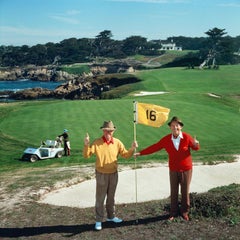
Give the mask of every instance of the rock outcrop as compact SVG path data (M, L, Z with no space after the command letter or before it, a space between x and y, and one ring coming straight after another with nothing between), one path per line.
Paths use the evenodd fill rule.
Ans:
M53 67L43 66L39 67L27 66L29 67L20 68L16 67L7 69L8 68L2 69L0 69L0 80L12 80L10 81L21 79L27 79L39 81L65 81L74 79L78 77L77 75L67 73L67 72L62 71L58 71L54 68Z
M78 100L101 99L103 93L113 89L122 85L134 83L140 81L135 76L128 74L108 74L92 77L84 78L80 78L77 80L71 80L66 83L62 84L55 89L51 90L40 88L27 89L25 90L14 92L9 93L9 98L17 100L22 100L26 99L27 100L47 98L65 99Z
M0 68L0 80L8 80L27 79L39 81L66 81L77 80L80 76L76 74L71 74L58 69L56 66L52 65L44 66L39 66L29 65L24 67ZM141 66L140 62L130 59L123 60L119 60L109 61L97 64L95 63L89 64L90 72L86 73L83 73L81 77L97 76L98 75L114 73L122 73L124 72L129 73L133 72Z
M142 64L132 59L127 59L125 60L115 60L110 62L106 62L98 64L95 63L89 64L90 72L80 75L74 74L70 74L61 70L57 70L56 66L34 66L32 65L21 68L17 67L13 68L0 68L0 80L7 80L28 79L38 81L61 81L68 82L61 85L52 91L47 89L38 88L22 90L22 91L8 93L9 98L18 100L29 99L51 98L70 99L97 99L101 98L102 93L124 84L132 83L138 81L137 78L127 74L121 74L122 77L113 74L126 73L132 73Z
M33 89L28 89L15 92L11 92L9 95L10 100L11 99L18 100L30 100L48 98L52 98L54 95L52 90L41 88L31 88Z

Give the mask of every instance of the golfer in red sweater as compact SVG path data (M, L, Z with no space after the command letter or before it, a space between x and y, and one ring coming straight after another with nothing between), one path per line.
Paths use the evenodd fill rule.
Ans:
M165 149L168 154L169 158L169 172L170 180L171 202L170 216L169 220L172 220L179 215L178 198L179 188L179 184L181 187L181 204L180 213L183 218L188 221L189 217L188 215L190 207L190 198L189 196L190 184L192 176L192 159L190 150L199 150L200 146L198 141L194 138L193 138L188 134L182 131L184 124L179 118L175 116L171 120L168 124L171 130L171 134L167 135L161 139L156 143L146 148L135 154L136 156L143 155L151 154L160 150Z

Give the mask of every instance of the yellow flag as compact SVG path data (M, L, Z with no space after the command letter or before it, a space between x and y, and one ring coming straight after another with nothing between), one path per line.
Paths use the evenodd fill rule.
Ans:
M136 110L136 123L148 125L154 127L159 127L161 126L167 121L169 112L170 112L170 109L157 105L152 104L140 103L137 102L135 112Z

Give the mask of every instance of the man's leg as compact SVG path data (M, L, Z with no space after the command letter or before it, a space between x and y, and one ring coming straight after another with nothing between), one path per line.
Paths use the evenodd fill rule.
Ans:
M179 181L178 172L172 171L169 172L170 176L170 185L171 201L170 216L173 217L178 216L178 210L179 212L178 205L178 201L179 185Z
M65 141L64 142L64 155L67 156L67 145Z
M111 174L109 174L109 185L107 193L106 208L107 214L107 218L110 219L114 218L115 216L115 194L118 181L118 172Z
M107 193L108 185L108 174L103 174L96 171L96 201L95 206L96 218L96 222L102 222L104 217L104 201Z
M188 170L190 171L185 171L182 173L181 186L181 212L182 216L188 220L188 215L190 208L190 198L189 193L190 189L190 185L192 177L192 170Z

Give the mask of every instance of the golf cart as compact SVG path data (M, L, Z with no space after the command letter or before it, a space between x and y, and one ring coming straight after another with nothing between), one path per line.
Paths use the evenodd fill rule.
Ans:
M47 140L44 142L42 142L41 146L38 148L34 148L28 147L30 148L25 149L24 153L22 157L22 160L26 160L31 162L35 162L38 160L53 158L58 158L62 157L64 149L61 146L61 140L57 140Z

